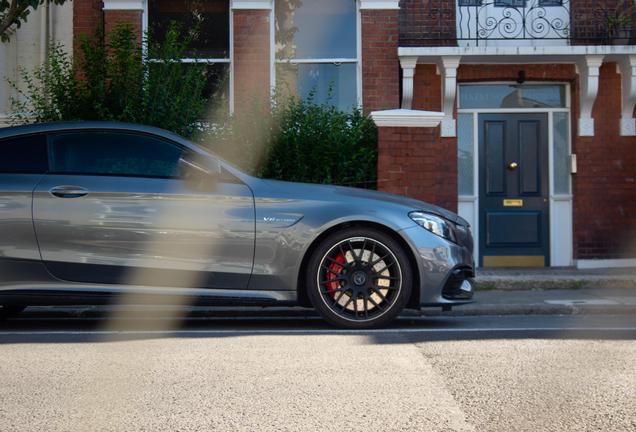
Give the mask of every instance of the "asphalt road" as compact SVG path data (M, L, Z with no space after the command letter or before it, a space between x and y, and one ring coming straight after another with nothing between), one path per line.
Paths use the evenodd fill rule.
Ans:
M0 431L252 431L267 430L300 431L571 431L636 431L636 315L596 316L530 316L450 317L399 319L387 330L352 332L331 329L317 318L179 319L168 316L77 319L13 319L0 324Z

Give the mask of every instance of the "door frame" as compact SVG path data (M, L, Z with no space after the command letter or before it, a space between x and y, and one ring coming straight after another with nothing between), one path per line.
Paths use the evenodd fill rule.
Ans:
M566 97L565 108L552 108L530 109L525 108L507 109L457 109L458 119L461 114L472 114L473 174L473 195L458 195L458 214L468 221L472 228L474 240L474 259L478 264L480 247L479 240L481 227L479 223L479 168L479 114L493 113L498 114L548 113L548 151L549 165L548 169L549 187L549 196L550 266L573 266L573 220L571 182L570 183L570 193L555 195L554 190L554 113L565 113L569 115L568 154L571 154L572 137L570 88L569 83L561 82L549 82L555 85L564 85ZM514 82L488 82L489 85L508 85L515 84ZM480 83L461 83L461 85L484 85ZM546 84L546 82L528 82L524 84ZM457 134L459 143L461 130L458 126ZM459 98L459 83L456 94Z

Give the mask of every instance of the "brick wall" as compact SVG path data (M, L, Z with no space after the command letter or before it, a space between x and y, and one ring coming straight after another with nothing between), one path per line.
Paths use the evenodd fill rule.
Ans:
M408 196L434 204L456 212L458 195L457 162L457 140L453 138L440 138L440 128L380 128L379 137L378 190ZM414 77L414 95L412 108L416 110L441 111L441 77L437 74L435 65L418 65Z
M235 10L233 14L234 38L234 72L235 94L235 110L240 111L243 104L248 103L256 90L263 97L268 97L270 85L270 11Z
M93 0L73 0L73 34L74 44L73 49L76 50L79 48L78 40L81 34L85 34L92 38L96 30L102 24L102 15L101 2L96 2ZM130 22L137 31L139 42L141 45L142 35L142 10L135 11L125 10L126 11L108 10L103 12L105 26L105 30L107 34L113 29L118 22Z
M439 127L432 128L382 127L379 132L378 185L378 190L407 196L446 208L452 211L457 212L457 148L455 140L440 138Z
M101 23L101 13L102 15L101 3L94 0L73 0L73 51L79 49L78 38L82 33L90 36L94 35L96 29Z
M138 37L139 45L142 41L142 11L124 11L108 10L104 12L105 20L105 30L108 35L113 29L117 23L122 22L122 23L129 22L131 23Z
M595 120L595 137L577 137L573 143L573 153L577 154L578 173L573 176L574 210L574 233L575 259L613 259L636 258L636 137L620 137L619 121L621 114L621 76L617 73L615 63L603 64L600 70L599 92L593 108L592 116Z
M579 113L579 78L572 64L539 65L459 65L457 82L516 81L520 70L524 70L526 81L566 82L571 84L572 152L578 156L578 173L572 176L573 195L574 259L613 259L636 258L636 137L620 137L619 122L621 115L621 78L614 63L601 66L599 93L594 106L595 137L578 137L576 133ZM439 128L381 128L379 134L379 189L423 200L456 211L457 207L457 155L456 138L440 138ZM434 65L418 65L414 78L413 110L441 111L441 80Z
M362 10L361 14L362 30L362 63L363 109L365 113L384 109L395 109L399 108L400 69L397 51L399 41L398 36L398 10Z
M441 75L437 74L436 65L427 64L425 65L417 65L413 81L413 94L412 109L417 110L433 111L440 112L442 108L441 79Z

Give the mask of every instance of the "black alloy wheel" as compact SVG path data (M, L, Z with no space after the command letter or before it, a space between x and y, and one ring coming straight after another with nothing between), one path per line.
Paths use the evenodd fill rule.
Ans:
M0 305L0 319L4 319L12 317L18 314L23 311L26 307L27 306L11 305Z
M367 228L347 228L332 235L322 242L315 251L309 263L307 279L308 295L314 307L321 316L331 324L341 328L358 329L382 327L391 322L402 310L406 304L410 295L412 286L411 266L405 253L396 241L388 235L378 230Z

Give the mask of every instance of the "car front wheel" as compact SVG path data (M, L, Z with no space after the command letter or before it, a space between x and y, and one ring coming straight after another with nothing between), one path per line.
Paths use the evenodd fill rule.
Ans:
M395 240L381 231L369 228L347 228L331 235L320 244L311 257L308 268L307 282L308 296L317 312L329 323L338 327L352 329L376 328L387 325L400 313L406 304L411 293L412 283L411 267L407 255Z

